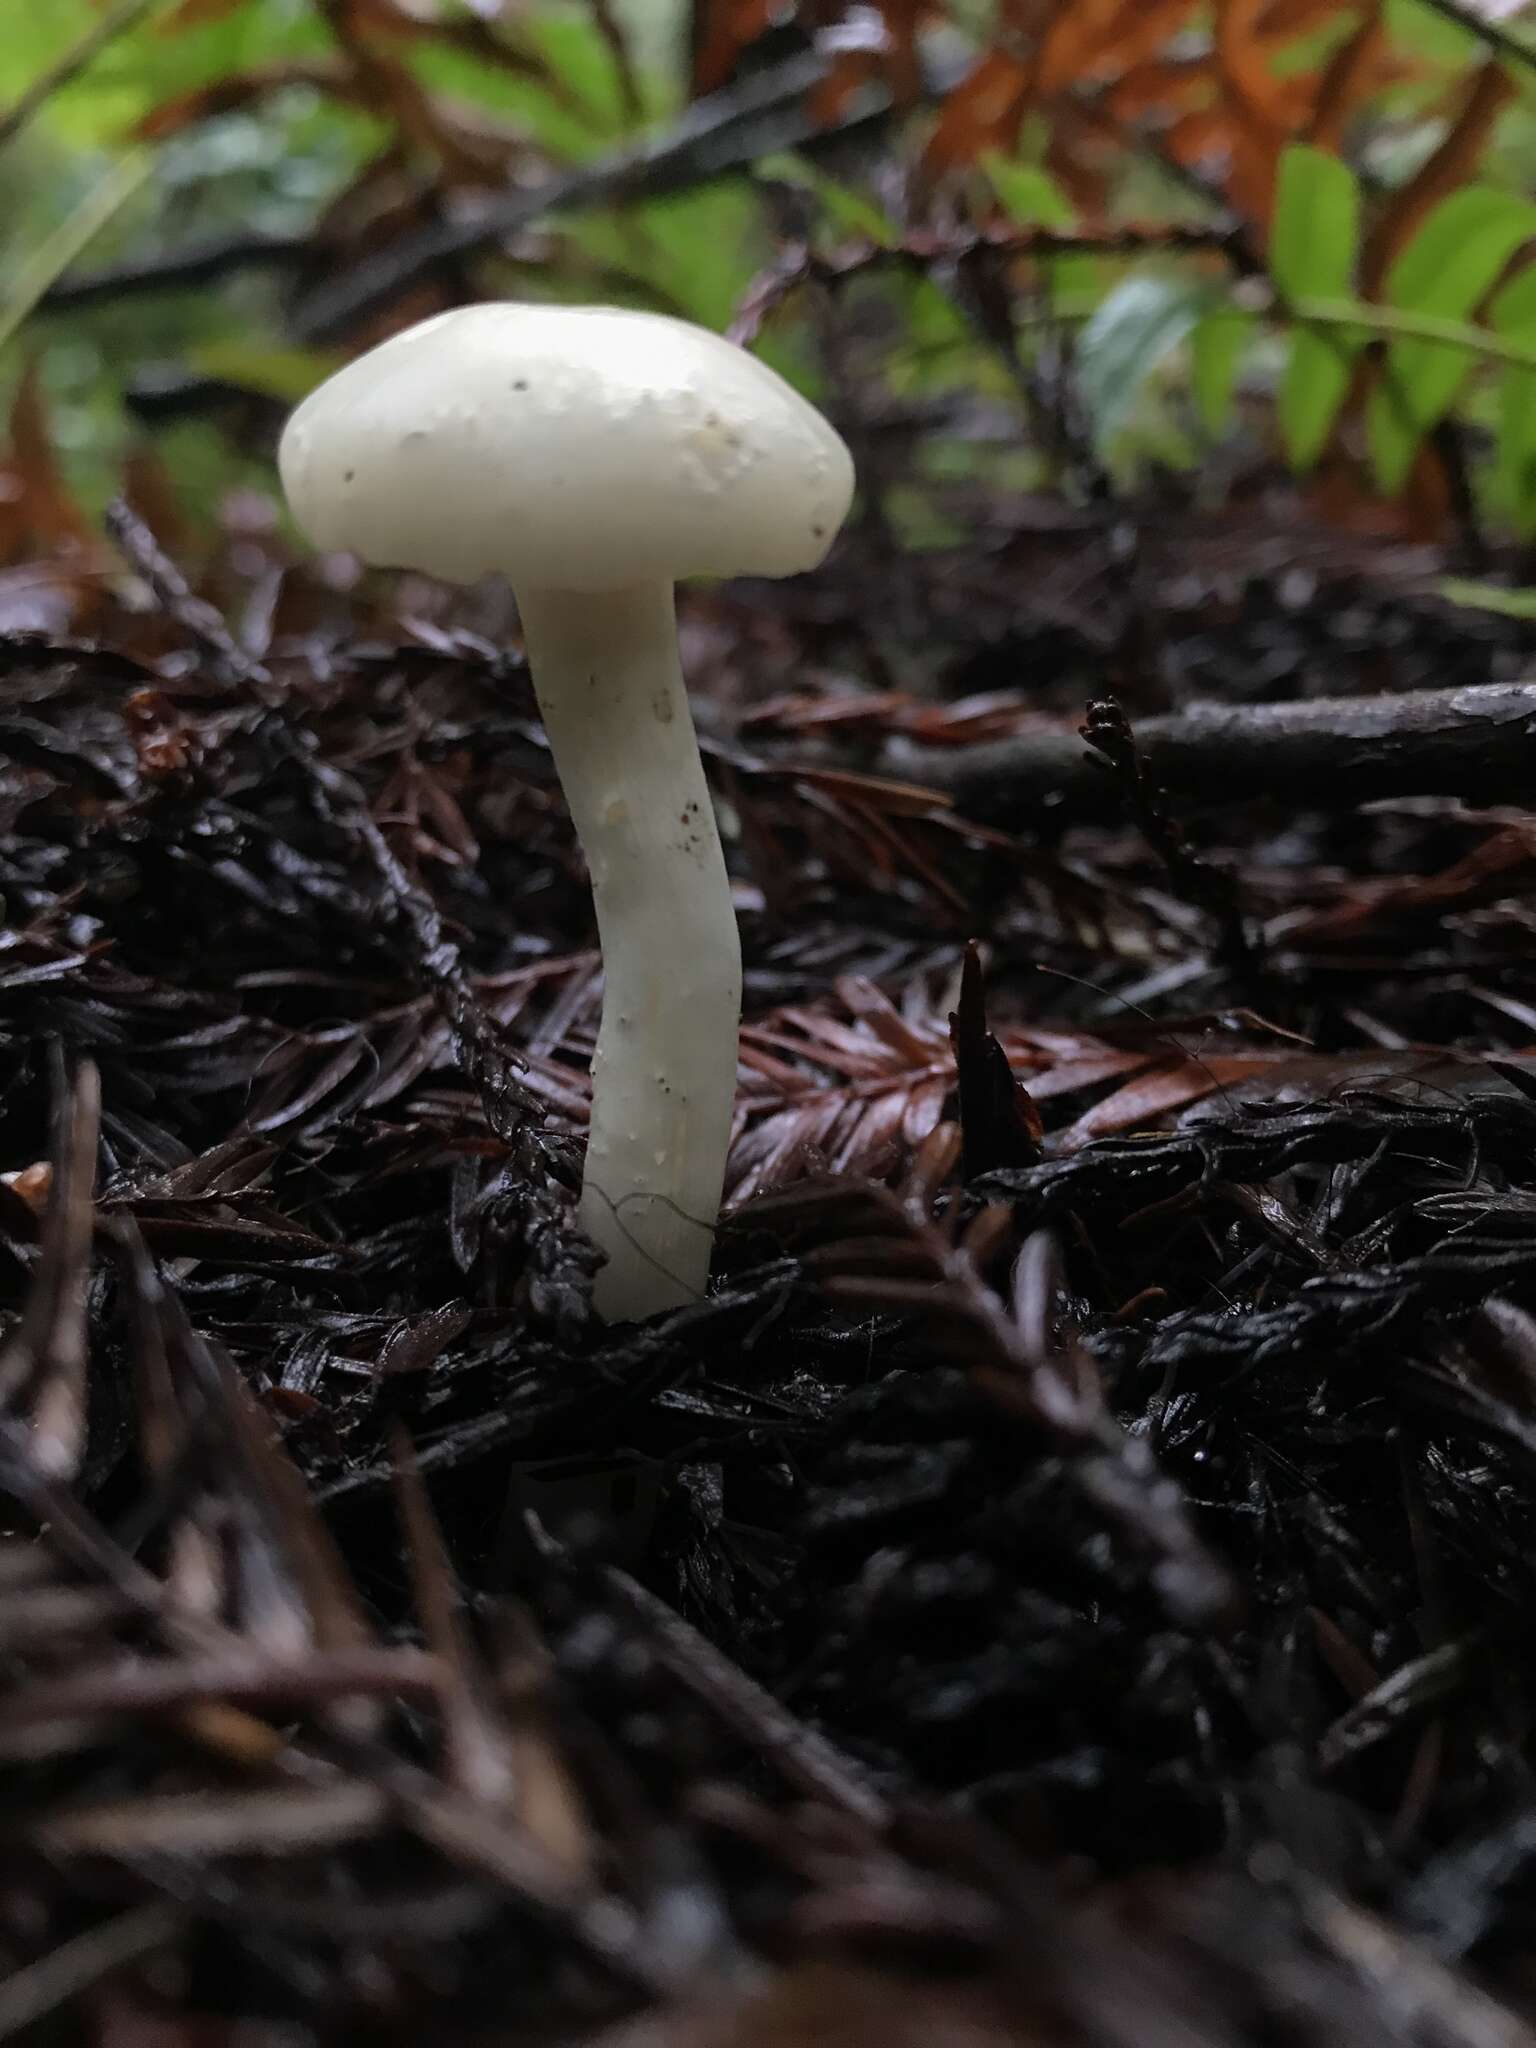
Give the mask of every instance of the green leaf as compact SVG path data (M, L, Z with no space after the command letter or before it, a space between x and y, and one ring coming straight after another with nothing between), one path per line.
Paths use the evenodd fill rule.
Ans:
M1345 298L1351 294L1359 235L1360 193L1353 171L1340 158L1301 143L1287 146L1280 159L1269 254L1269 272L1280 294L1287 300Z
M1011 221L1022 227L1036 226L1054 230L1069 230L1075 223L1075 211L1062 189L1043 168L1010 158L998 151L989 151L981 157L981 166L997 197Z
M1230 419L1236 375L1253 327L1252 316L1227 303L1214 306L1198 320L1191 333L1191 388L1197 416L1207 433L1215 438L1224 431Z
M1389 306L1441 318L1464 320L1472 315L1521 243L1536 232L1536 205L1488 186L1472 185L1450 194L1433 211L1387 274L1384 297ZM1388 493L1402 488L1422 440L1450 409L1473 361L1467 350L1452 343L1407 338L1393 341L1387 350L1381 382L1372 394L1367 413L1368 444L1377 481Z
M1041 267L1047 281L1050 310L1064 319L1076 318L1085 308L1096 308L1120 274L1120 267L1097 255L1084 251L1050 257Z
M1293 333L1276 397L1277 419L1288 462L1298 471L1306 471L1318 460L1328 442L1351 382L1353 363L1360 346L1358 338L1336 329L1322 330L1301 326Z
M1479 610L1518 620L1536 620L1536 588L1511 589L1504 586L1456 578L1440 579L1436 587L1438 594L1450 603L1466 608Z
M1127 277L1099 306L1081 333L1077 356L1079 387L1100 445L1110 442L1123 426L1147 376L1183 341L1209 305L1209 286L1156 275Z
M1497 485L1499 495L1522 539L1536 537L1536 370L1508 364L1500 372L1498 390ZM1503 338L1536 345L1536 266L1529 267L1502 289L1490 309L1490 326Z
M662 308L714 328L725 328L755 271L767 260L772 248L763 229L760 198L746 181L733 178L644 202L625 209L594 209L570 220L563 234L569 250L579 250L594 273L604 275L606 293ZM593 296L578 267L551 274L559 296Z
M1339 300L1351 296L1359 238L1360 192L1352 170L1338 158L1304 144L1288 146L1281 157L1269 258L1272 277L1283 299L1294 303L1310 299ZM1322 330L1301 326L1293 333L1277 394L1277 420L1288 459L1295 469L1309 468L1323 452L1348 389L1361 339L1336 329Z
M1461 26L1425 0L1387 0L1386 19L1391 38L1397 47L1410 52L1423 64L1445 69L1472 64L1484 54L1474 29Z
M131 32L115 40L52 104L48 112L75 143L111 146L131 124L156 105L228 76L294 59L322 55L334 47L315 10L289 7L280 0L251 0L231 13L163 35L159 23L167 8L164 0Z
M187 350L189 364L204 375L267 395L290 404L298 402L341 365L344 357L323 351L229 341L205 342Z
M8 289L0 308L0 350L7 345L49 288L143 187L153 172L153 160L146 151L133 151L111 165L69 216L30 257L12 266Z
M941 392L989 390L989 379L996 379L1000 394L1013 390L991 352L979 348L975 333L957 307L924 274L914 273L891 279L892 300L898 314L892 329L892 347L885 366L893 394L903 397Z
M754 273L769 259L770 247L763 228L760 198L744 180L722 180L637 205L619 223L620 250L633 263L638 250L646 251L645 269L676 311L703 325L721 330L728 325Z
M894 247L899 238L899 229L872 200L851 187L835 179L798 154L784 150L762 158L753 167L753 176L760 181L795 186L815 195L828 222L846 232L857 234L882 247Z

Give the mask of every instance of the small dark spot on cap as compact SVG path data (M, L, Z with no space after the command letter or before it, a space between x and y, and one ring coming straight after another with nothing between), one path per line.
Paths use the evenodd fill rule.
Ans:
M521 392L528 390L529 386L527 379L519 378L512 381L512 390Z
M813 537L820 538L825 536L825 527L821 524L813 524L811 531L812 531Z
M349 468L344 473L344 482L349 483L355 480L356 472L354 468Z

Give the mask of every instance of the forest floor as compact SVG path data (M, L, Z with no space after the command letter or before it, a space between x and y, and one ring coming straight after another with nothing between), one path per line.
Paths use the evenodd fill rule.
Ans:
M1150 2048L1536 2043L1536 813L1517 804L1533 770L1532 625L1448 604L1437 553L1315 529L1292 498L1259 494L1217 518L1172 501L1079 513L1028 503L961 556L900 557L876 518L814 579L685 594L683 648L727 831L748 969L739 1120L713 1294L652 1326L597 1327L570 1210L600 987L589 897L501 595L357 589L291 565L255 507L193 593L132 515L115 520L132 572L54 622L41 569L1 644L0 1491L0 2038L141 2048L295 2048L331 2042ZM1234 713L1165 759L1150 742L1198 699ZM1251 707L1324 705L1287 753ZM1333 700L1404 700L1362 736Z

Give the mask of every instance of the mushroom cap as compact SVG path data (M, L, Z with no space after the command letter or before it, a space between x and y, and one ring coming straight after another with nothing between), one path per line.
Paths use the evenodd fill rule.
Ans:
M374 565L414 568L462 584L497 570L528 587L598 590L693 575L788 575L819 564L849 508L853 486L852 457L828 421L765 364L712 332L670 317L618 309L496 302L446 312L400 333L342 369L302 402L287 424L278 453L283 485L294 516L316 546L349 550Z

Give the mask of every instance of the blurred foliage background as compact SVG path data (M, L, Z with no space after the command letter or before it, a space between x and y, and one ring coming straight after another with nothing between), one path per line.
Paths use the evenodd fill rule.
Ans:
M1486 548L1536 536L1536 46L1509 0L963 0L946 9L908 0L399 0L56 0L11 10L0 49L0 370L12 425L0 542L8 560L90 539L96 512L123 485L193 535L233 487L269 487L271 442L283 410L345 355L435 308L482 294L614 300L677 312L757 345L827 405L857 447L871 516L901 544L956 542L1020 492L1048 489L1091 504L1173 475L1207 500L1291 474L1328 520Z

